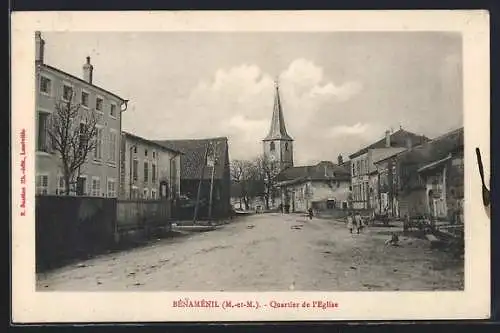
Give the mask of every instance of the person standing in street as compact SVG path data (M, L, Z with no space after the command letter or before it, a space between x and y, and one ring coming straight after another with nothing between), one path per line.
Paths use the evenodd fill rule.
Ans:
M352 235L353 227L353 217L351 212L349 212L347 216L347 227L349 230Z
M308 210L308 216L310 220L312 220L313 214L313 209L310 207Z
M355 216L354 217L354 223L356 227L357 234L361 233L360 232L360 230L363 226L363 222L361 216L359 212L356 212Z

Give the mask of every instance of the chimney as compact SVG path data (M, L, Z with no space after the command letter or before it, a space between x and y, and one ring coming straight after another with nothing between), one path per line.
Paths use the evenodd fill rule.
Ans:
M391 147L391 141L390 137L391 133L388 129L385 134L386 147L388 148Z
M91 63L90 62L90 56L87 56L86 58L86 62L83 66L83 79L89 83L92 84L93 72L93 67Z
M338 165L342 165L343 163L343 158L341 154L339 154L338 157Z
M36 55L35 62L38 64L43 64L44 62L44 47L45 41L42 39L40 31L36 31L35 34L35 39Z

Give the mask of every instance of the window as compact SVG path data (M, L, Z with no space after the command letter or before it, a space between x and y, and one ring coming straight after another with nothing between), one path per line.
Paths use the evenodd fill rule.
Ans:
M147 182L149 177L148 172L148 162L144 162L144 182Z
M103 99L99 97L97 97L96 100L95 109L98 111L102 111L103 105Z
M151 191L151 197L152 199L156 199L156 191L157 190L153 189Z
M48 175L37 175L36 178L36 194L40 194L44 195L48 194Z
M102 128L98 128L97 131L96 141L96 145L94 151L94 159L97 160L101 160L102 158Z
M110 104L110 116L114 118L116 118L116 108L117 108L116 104L112 104L114 103Z
M149 150L145 149L145 156L148 156L148 151Z
M270 144L270 151L274 151L275 149L275 144L276 143L272 142Z
M51 93L51 81L49 78L42 76L41 75L40 82L40 91L45 94L50 95Z
M92 178L92 182L91 195L94 196L100 196L101 189L100 184L100 178L98 177L94 177Z
M60 195L65 194L65 185L64 176L60 175L59 174L58 178L57 195L58 193Z
M138 161L139 160L135 159L133 161L133 171L132 169L133 175L133 179L136 180L138 179Z
M117 156L116 150L117 142L116 144L117 139L117 135L114 131L110 131L109 136L109 151L108 149L109 155L109 161L112 163L116 163L116 154Z
M355 165L356 164L352 163L352 175L355 176Z
M82 91L81 96L81 105L84 107L88 107L89 105L89 94L86 92Z
M288 143L285 143L285 150L288 151Z
M156 165L154 164L152 164L151 174L152 182L156 182Z
M37 147L39 151L42 151L47 152L48 150L48 137L47 128L48 118L49 114L44 112L38 112L38 120L37 129L38 133L37 140Z
M73 93L73 88L69 85L64 84L63 87L63 99L66 101L70 101Z
M134 146L134 150L133 148L135 154L136 152L137 154L137 146Z
M115 197L116 197L116 183L114 179L108 179L107 186L107 196L112 198Z
M156 158L156 153L154 150L152 153L152 157L155 158Z
M144 189L143 192L143 198L146 199L148 198L148 189Z
M87 195L87 177L85 176L80 176L77 180L77 187L76 191L77 195Z

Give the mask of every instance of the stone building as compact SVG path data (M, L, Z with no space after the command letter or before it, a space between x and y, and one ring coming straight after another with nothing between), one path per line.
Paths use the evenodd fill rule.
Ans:
M389 165L387 179L395 179L396 189L394 193L398 201L399 217L407 215L414 217L423 215L438 219L444 219L453 220L463 213L464 183L463 155L464 133L463 127L449 132L423 144L404 151L377 162L378 165Z
M278 176L278 181L276 185L281 189L282 197L281 201L284 205L290 206L290 212L305 212L309 207L317 210L332 209L348 209L348 203L350 180L349 170L330 161L323 161L315 165L290 167L282 171Z
M426 137L401 129L393 133L386 131L385 137L370 145L350 155L351 165L351 181L353 201L353 208L358 209L374 209L373 204L373 197L374 189L370 186L374 181L376 167L374 163L387 154L394 152L394 148L403 148L414 147L430 140Z
M44 63L45 42L40 32L36 32L35 37L36 49L35 68L36 88L35 92L36 132L36 194L49 194L53 195L65 192L66 186L63 175L61 159L52 142L48 133L51 115L56 111L56 103L72 101L70 103L80 105L80 112L93 112L97 118L97 146L89 155L87 161L80 167L78 182L82 195L105 197L116 197L118 193L120 136L122 124L122 113L126 110L127 100L93 83L94 69L89 56L83 65L81 78ZM71 194L77 194L76 184L70 184Z
M120 155L121 168L119 197L125 199L151 199L153 200L161 198L174 199L180 197L180 177L181 171L180 164L181 152L177 150L163 146L157 143L127 132L122 132Z

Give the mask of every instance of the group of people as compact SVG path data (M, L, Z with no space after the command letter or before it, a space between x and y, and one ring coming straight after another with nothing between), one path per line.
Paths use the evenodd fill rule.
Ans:
M347 227L352 235L355 230L358 235L360 232L364 227L365 226L363 220L359 212L354 213L350 212L349 211L347 218Z

